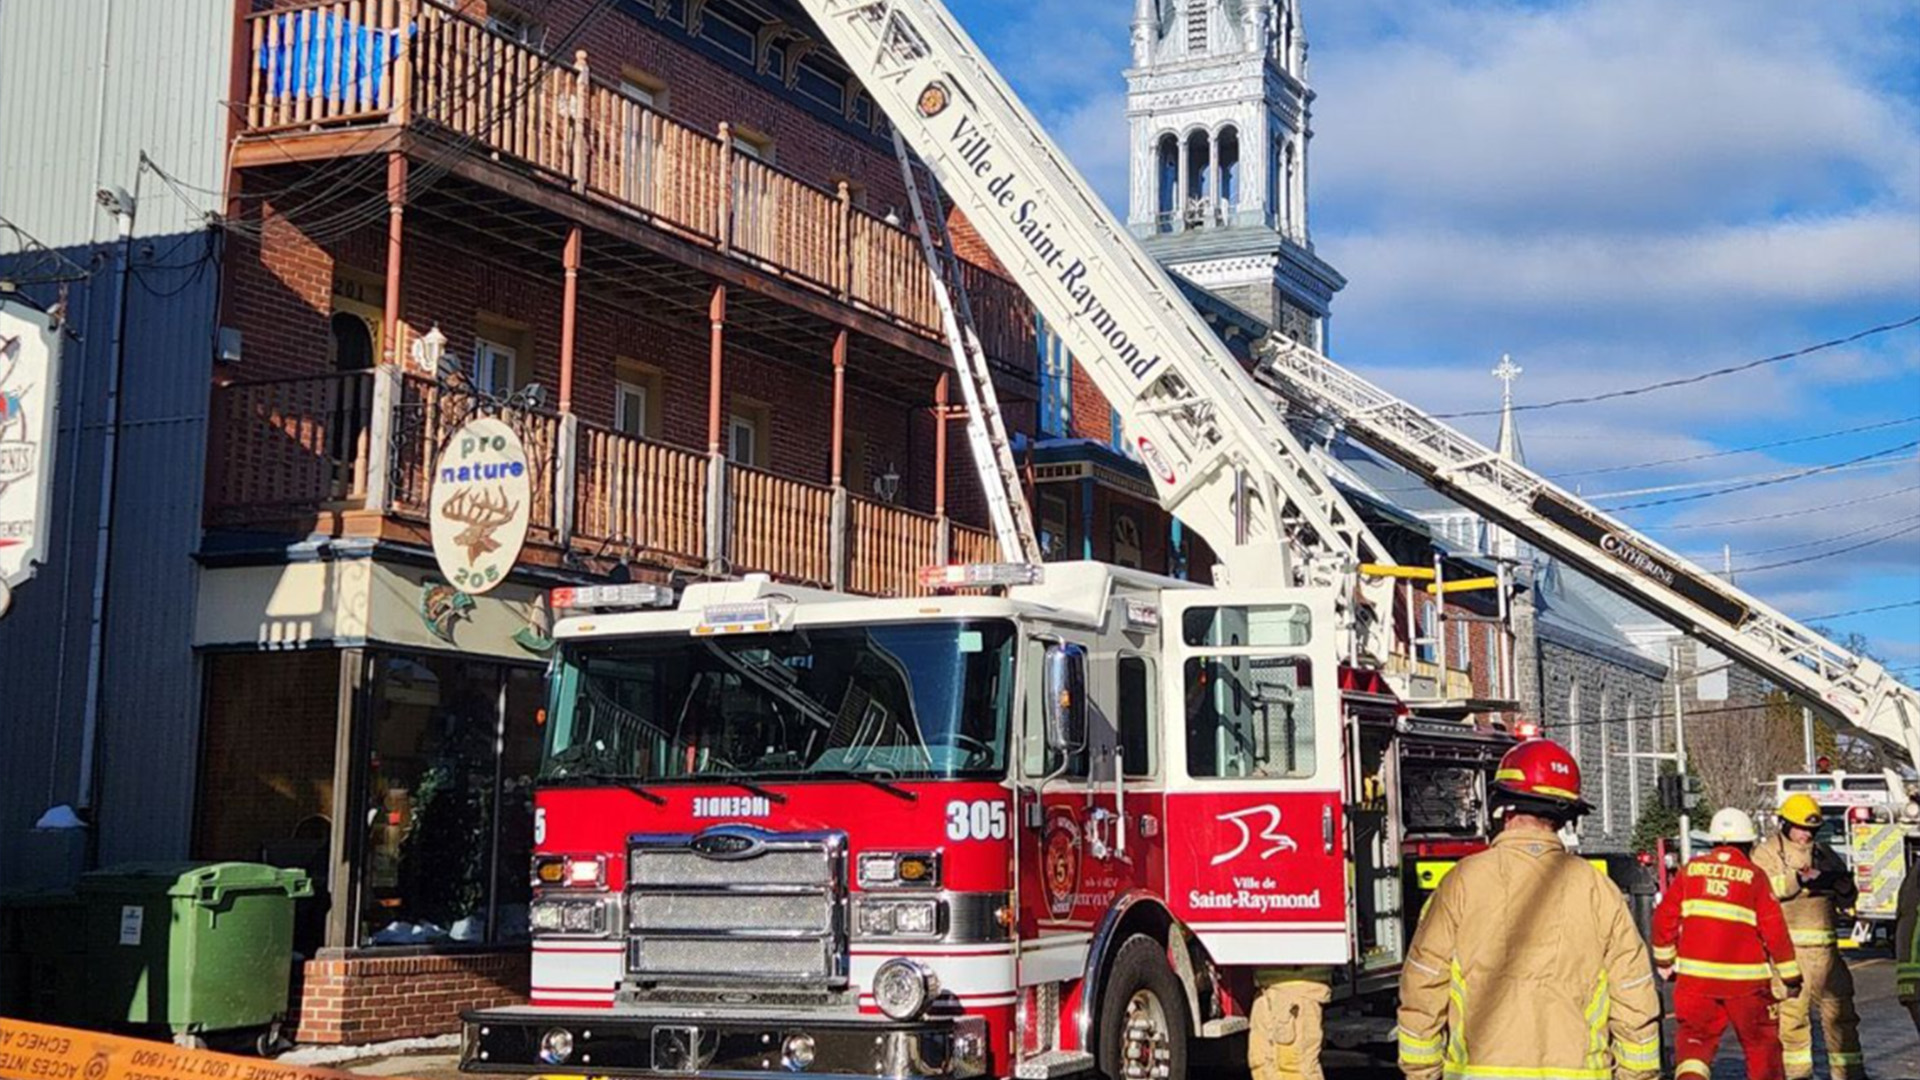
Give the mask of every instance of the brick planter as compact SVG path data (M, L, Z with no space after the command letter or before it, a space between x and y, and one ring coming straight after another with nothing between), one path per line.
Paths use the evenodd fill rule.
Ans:
M388 956L365 952L330 956L305 963L294 1037L299 1043L358 1044L457 1032L462 1011L526 1003L529 981L530 951L521 948L510 950Z

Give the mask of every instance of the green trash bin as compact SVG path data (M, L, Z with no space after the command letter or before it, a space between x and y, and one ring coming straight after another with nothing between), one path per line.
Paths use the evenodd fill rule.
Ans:
M177 1036L271 1026L287 1011L291 969L294 900L311 895L312 885L305 872L250 863L131 863L82 875L78 891L85 908L85 940L91 1020L100 1027L163 1026Z
M0 894L0 1016L56 1024L76 1023L85 998L86 978L82 903L72 891L31 891Z

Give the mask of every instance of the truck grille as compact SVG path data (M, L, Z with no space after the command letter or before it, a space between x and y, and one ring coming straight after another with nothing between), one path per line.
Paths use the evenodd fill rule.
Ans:
M844 835L833 833L778 833L740 825L722 825L701 833L634 837L629 854L627 967L629 978L645 983L688 985L736 983L838 986L847 978L846 864Z

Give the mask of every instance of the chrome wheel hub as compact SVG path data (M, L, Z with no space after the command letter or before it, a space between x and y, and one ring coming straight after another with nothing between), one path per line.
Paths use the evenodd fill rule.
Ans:
M1127 1003L1121 1057L1121 1063L1127 1080L1166 1080L1171 1074L1171 1031L1164 1005L1151 990L1143 989L1136 992Z

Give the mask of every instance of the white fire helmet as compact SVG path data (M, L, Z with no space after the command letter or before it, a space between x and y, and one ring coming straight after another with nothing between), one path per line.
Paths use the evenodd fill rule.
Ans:
M1757 841L1757 830L1750 815L1739 808L1726 808L1715 813L1709 826L1709 836L1714 843L1727 844L1749 844Z

